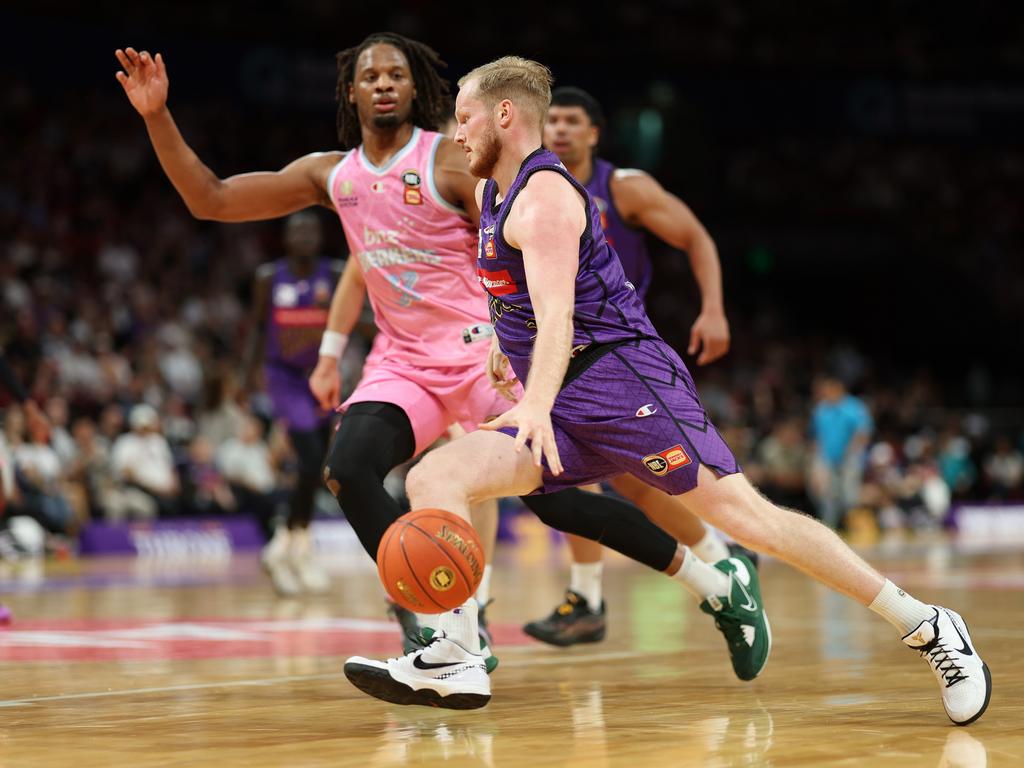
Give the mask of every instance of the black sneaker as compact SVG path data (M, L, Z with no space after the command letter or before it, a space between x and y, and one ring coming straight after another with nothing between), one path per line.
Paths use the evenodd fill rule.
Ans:
M731 543L726 545L731 557L742 556L746 557L756 568L759 567L759 563L760 557L758 553L748 549L737 543Z
M606 604L602 601L599 612L592 611L585 597L571 589L565 592L565 601L557 607L547 618L527 623L523 628L524 632L537 640L560 647L565 647L581 643L599 642L604 639L606 630Z

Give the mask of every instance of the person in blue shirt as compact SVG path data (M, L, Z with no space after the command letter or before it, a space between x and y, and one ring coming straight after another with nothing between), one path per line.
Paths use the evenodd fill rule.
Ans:
M811 472L810 490L823 523L834 529L838 526L846 512L858 502L865 466L865 453L874 425L869 409L861 399L848 393L842 380L834 375L828 374L820 377L815 384L816 404L812 412L811 427L816 449Z

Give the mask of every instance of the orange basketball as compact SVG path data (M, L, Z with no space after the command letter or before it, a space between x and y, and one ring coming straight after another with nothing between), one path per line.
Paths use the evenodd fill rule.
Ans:
M379 575L391 599L400 605L414 612L432 614L445 612L461 605L474 594L481 580L485 563L483 548L474 528L463 518L441 509L421 509L409 512L394 522L385 533L378 548L377 559Z

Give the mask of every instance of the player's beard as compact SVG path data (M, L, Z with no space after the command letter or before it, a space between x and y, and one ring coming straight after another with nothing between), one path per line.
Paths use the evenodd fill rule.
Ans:
M500 156L500 146L495 128L492 121L487 127L480 140L474 143L473 154L469 167L470 173L479 178L490 178Z
M395 129L399 127L403 121L397 114L392 113L390 114L376 115L372 118L374 127L380 130L384 130Z

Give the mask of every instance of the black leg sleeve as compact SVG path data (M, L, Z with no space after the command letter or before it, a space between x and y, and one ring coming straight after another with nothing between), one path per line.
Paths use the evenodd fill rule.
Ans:
M674 538L653 523L635 506L617 498L589 493L573 488L555 493L521 497L522 501L547 525L558 530L596 541L658 571L664 571L669 567L676 553L678 544Z
M398 504L383 487L383 481L390 470L411 458L415 449L415 438L409 419L401 408L389 403L369 402L355 404L346 411L329 451L323 473L324 481L336 499L368 554L375 560L379 543L386 530L402 513Z

